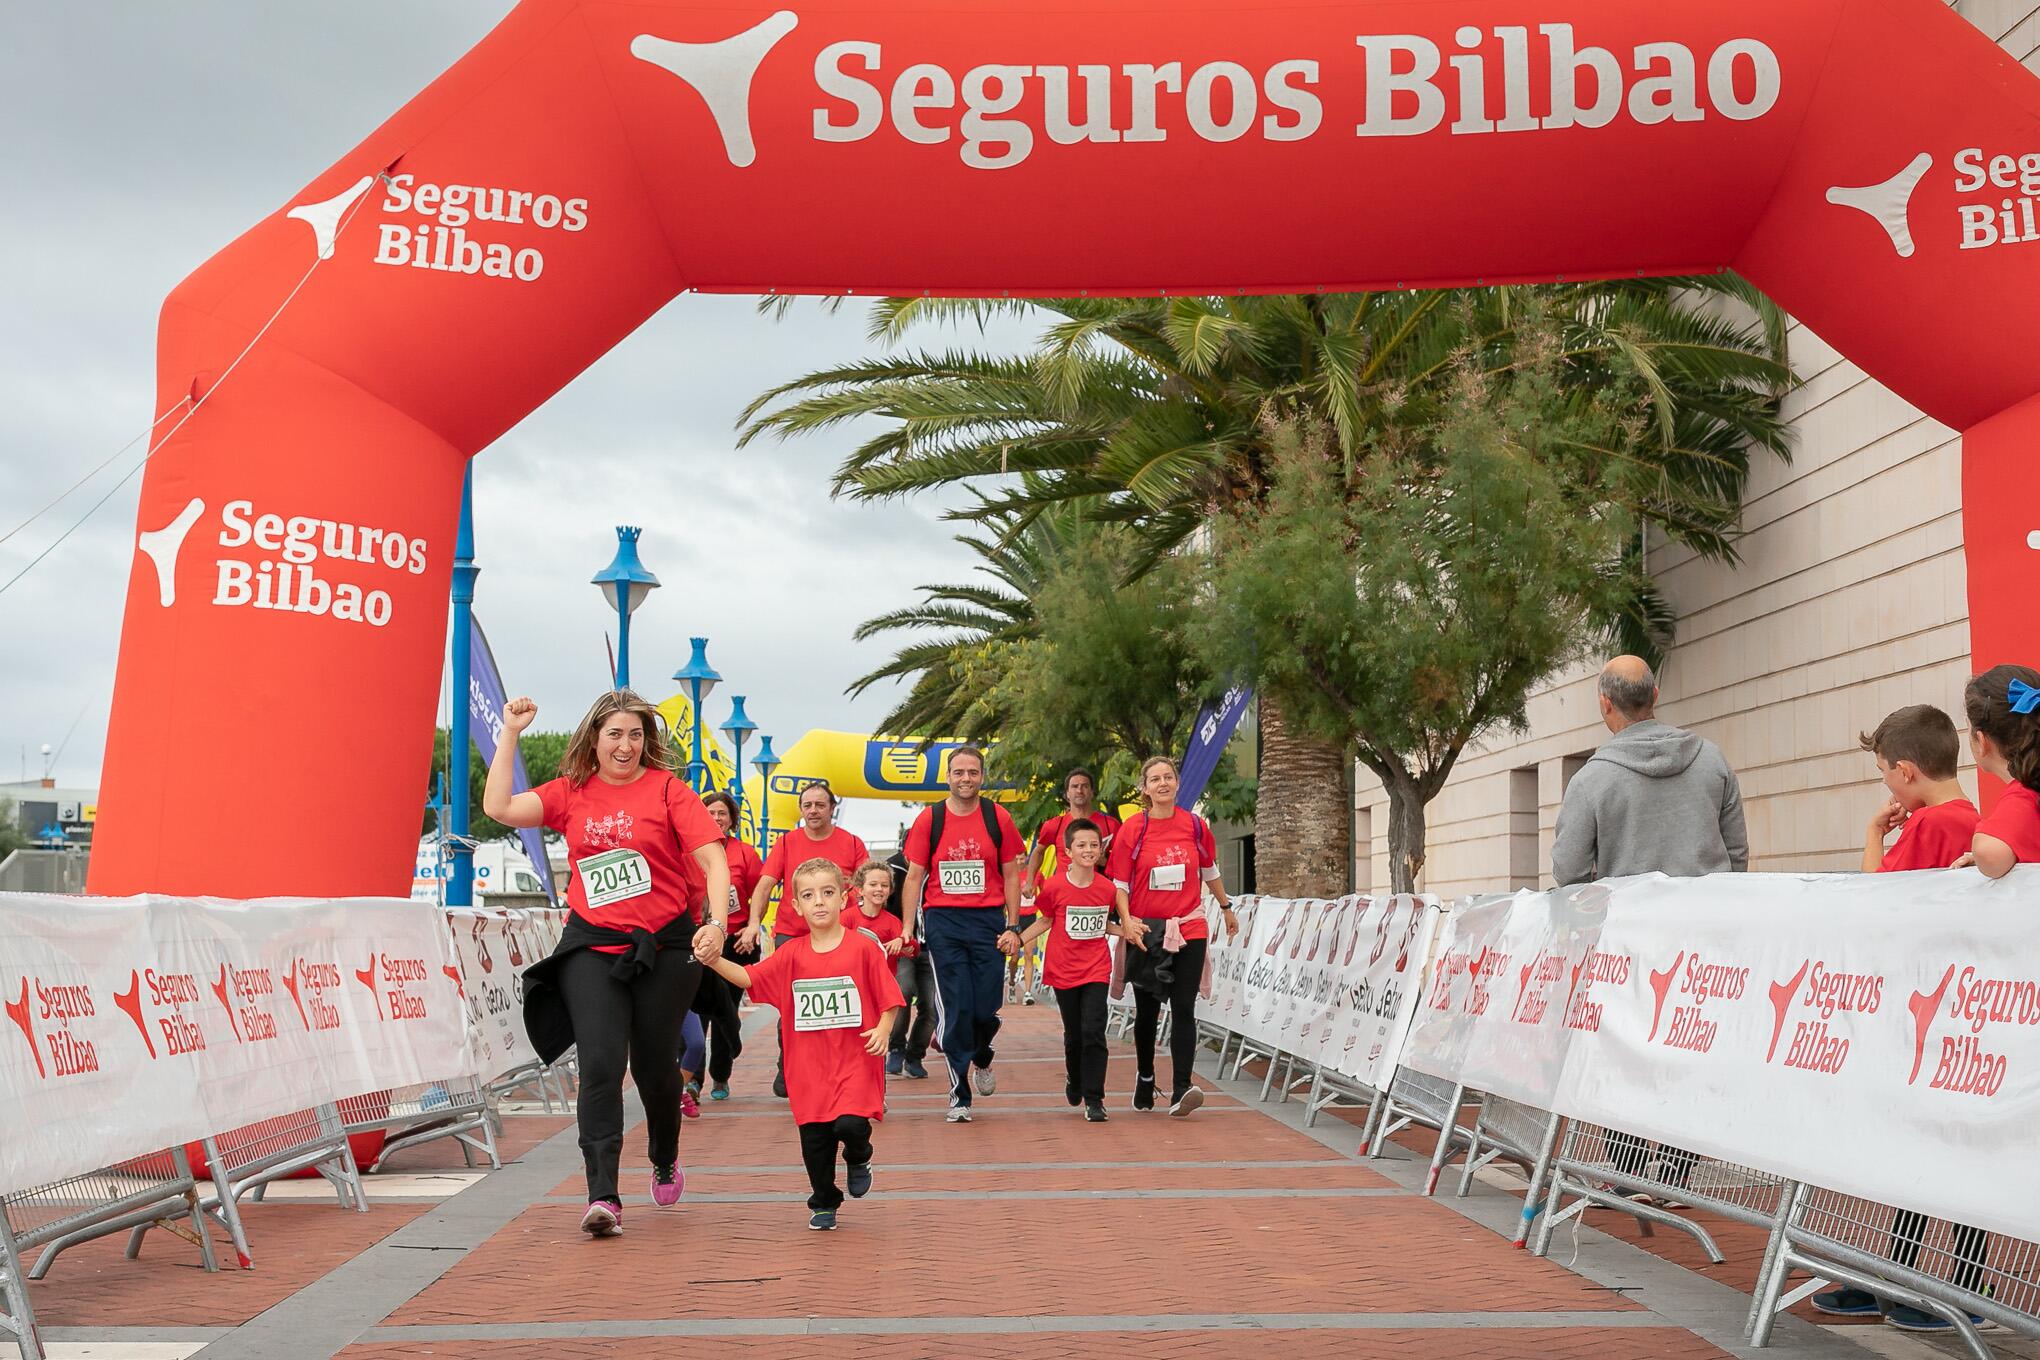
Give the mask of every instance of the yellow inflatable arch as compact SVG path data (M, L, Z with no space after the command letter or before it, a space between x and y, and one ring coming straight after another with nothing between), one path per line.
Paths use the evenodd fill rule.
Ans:
M744 815L743 835L755 845L759 840L759 812L766 809L774 836L797 823L799 791L822 779L841 797L931 803L947 795L946 772L949 753L966 743L958 739L937 740L924 746L919 738L812 729L781 754L768 790L755 771L739 772L711 729L703 728L703 759L715 788L730 788L733 776L742 774ZM690 757L693 719L690 702L684 695L675 695L659 705L683 762ZM1010 785L990 785L986 792L1002 802L1013 797Z

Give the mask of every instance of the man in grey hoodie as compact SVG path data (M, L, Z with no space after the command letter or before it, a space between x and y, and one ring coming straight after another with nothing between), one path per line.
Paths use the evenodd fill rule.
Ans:
M1639 657L1625 656L1609 661L1599 677L1599 703L1603 721L1613 735L1577 773L1564 794L1552 855L1552 874L1559 885L1652 872L1684 877L1746 869L1749 852L1739 782L1718 747L1708 740L1656 721L1657 683L1650 666Z

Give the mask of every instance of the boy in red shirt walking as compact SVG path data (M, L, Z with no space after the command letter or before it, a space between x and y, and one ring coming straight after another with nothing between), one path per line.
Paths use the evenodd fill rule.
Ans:
M1872 732L1859 738L1863 749L1873 754L1890 797L1868 821L1862 868L1866 873L1948 868L1969 850L1980 815L1964 794L1956 773L1961 744L1950 716L1932 705L1913 705L1893 712ZM1883 840L1894 828L1901 828L1898 840L1886 851Z
M1076 819L1063 831L1068 858L1060 870L1042 884L1036 898L1037 919L1020 936L1023 947L1048 934L1054 939L1044 964L1044 979L1055 992L1063 1020L1067 1100L1072 1107L1082 1102L1088 1122L1104 1122L1107 1117L1103 1103L1108 1047L1106 1037L1107 999L1112 964L1106 935L1122 933L1110 924L1117 895L1116 885L1095 871L1104 849L1100 828L1089 819Z
M884 1115L883 1054L901 998L885 949L869 933L846 929L842 914L845 874L829 859L814 858L796 868L789 887L809 933L790 940L761 963L745 967L704 946L696 951L697 959L735 987L748 989L754 1000L779 1010L788 1098L799 1129L802 1157L812 1185L810 1229L833 1230L844 1193L835 1180L837 1148L842 1148L849 1197L861 1198L871 1188L872 1124Z

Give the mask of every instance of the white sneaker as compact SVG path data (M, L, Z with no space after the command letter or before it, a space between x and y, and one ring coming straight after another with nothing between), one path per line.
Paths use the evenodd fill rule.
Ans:
M976 1091L979 1095L988 1096L995 1094L997 1085L995 1074L991 1067L981 1067L973 1069L973 1078Z
M972 1110L970 1105L953 1099L946 1113L946 1123L959 1123L972 1122Z

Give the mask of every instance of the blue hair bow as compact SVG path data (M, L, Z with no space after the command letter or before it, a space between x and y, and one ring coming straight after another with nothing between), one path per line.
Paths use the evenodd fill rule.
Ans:
M2012 712L2021 715L2031 715L2040 709L2040 689L2015 678L2009 682L2007 698Z

